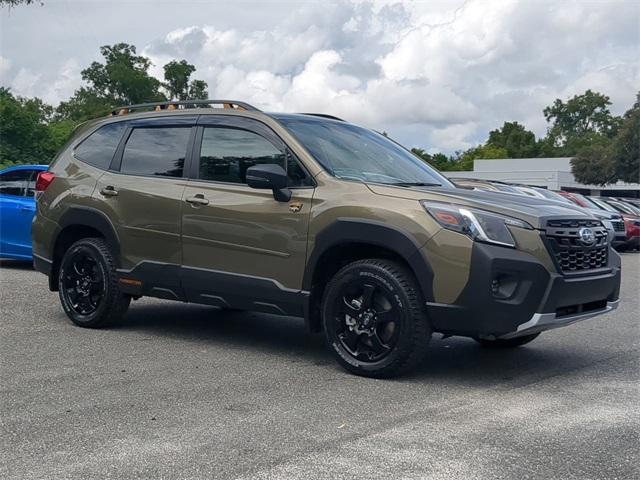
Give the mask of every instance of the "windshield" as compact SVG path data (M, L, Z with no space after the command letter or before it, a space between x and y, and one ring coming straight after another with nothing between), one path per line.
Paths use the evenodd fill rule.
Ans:
M454 187L451 183L434 169L402 147L384 136L370 130L339 121L300 118L274 115L298 140L321 165L331 175L344 180L367 182L404 186L412 186L417 185Z
M636 208L628 204L624 204L620 202L614 201L610 201L609 204L616 208L623 213L629 214L632 215L639 215L640 213Z
M590 198L592 199L588 199L593 203L594 203L600 208L607 211L617 213L619 212L614 208L606 203L598 199L596 199Z

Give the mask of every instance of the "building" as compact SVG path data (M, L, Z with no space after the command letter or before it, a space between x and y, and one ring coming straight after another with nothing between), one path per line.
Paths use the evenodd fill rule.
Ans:
M468 178L492 180L537 186L554 190L572 191L590 195L616 196L640 198L640 183L630 183L620 182L606 186L586 185L577 182L571 171L571 157L553 158L496 159L488 160L474 160L474 171L448 172L442 172L450 178Z

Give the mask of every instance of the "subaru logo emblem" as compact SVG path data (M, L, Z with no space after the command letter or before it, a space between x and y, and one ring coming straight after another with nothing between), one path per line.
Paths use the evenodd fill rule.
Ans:
M579 232L578 230L578 235L580 240L582 244L586 246L590 246L594 244L596 239L594 231L590 228L580 228Z

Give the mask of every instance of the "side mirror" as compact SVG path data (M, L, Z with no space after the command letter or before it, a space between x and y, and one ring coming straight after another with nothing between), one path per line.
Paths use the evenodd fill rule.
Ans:
M262 164L249 167L246 171L246 179L247 183L251 188L262 189L272 189L275 200L283 202L289 201L291 197L291 191L287 188L288 182L288 178L286 172L280 165L274 164Z

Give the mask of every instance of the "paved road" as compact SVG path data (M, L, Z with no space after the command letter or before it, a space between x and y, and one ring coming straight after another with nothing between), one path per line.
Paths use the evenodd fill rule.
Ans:
M133 303L125 326L96 332L71 326L59 307L57 295L47 291L45 277L24 266L4 261L0 267L1 398L2 426L0 478L67 478L71 479L178 478L303 478L437 478L485 479L490 478L560 478L567 479L638 478L640 461L639 316L640 254L625 254L621 309L612 314L545 334L528 346L509 352L486 351L468 339L433 340L429 359L411 376L387 382L349 376L335 365L319 336L307 335L300 320L247 313L223 313L207 307L143 300Z

